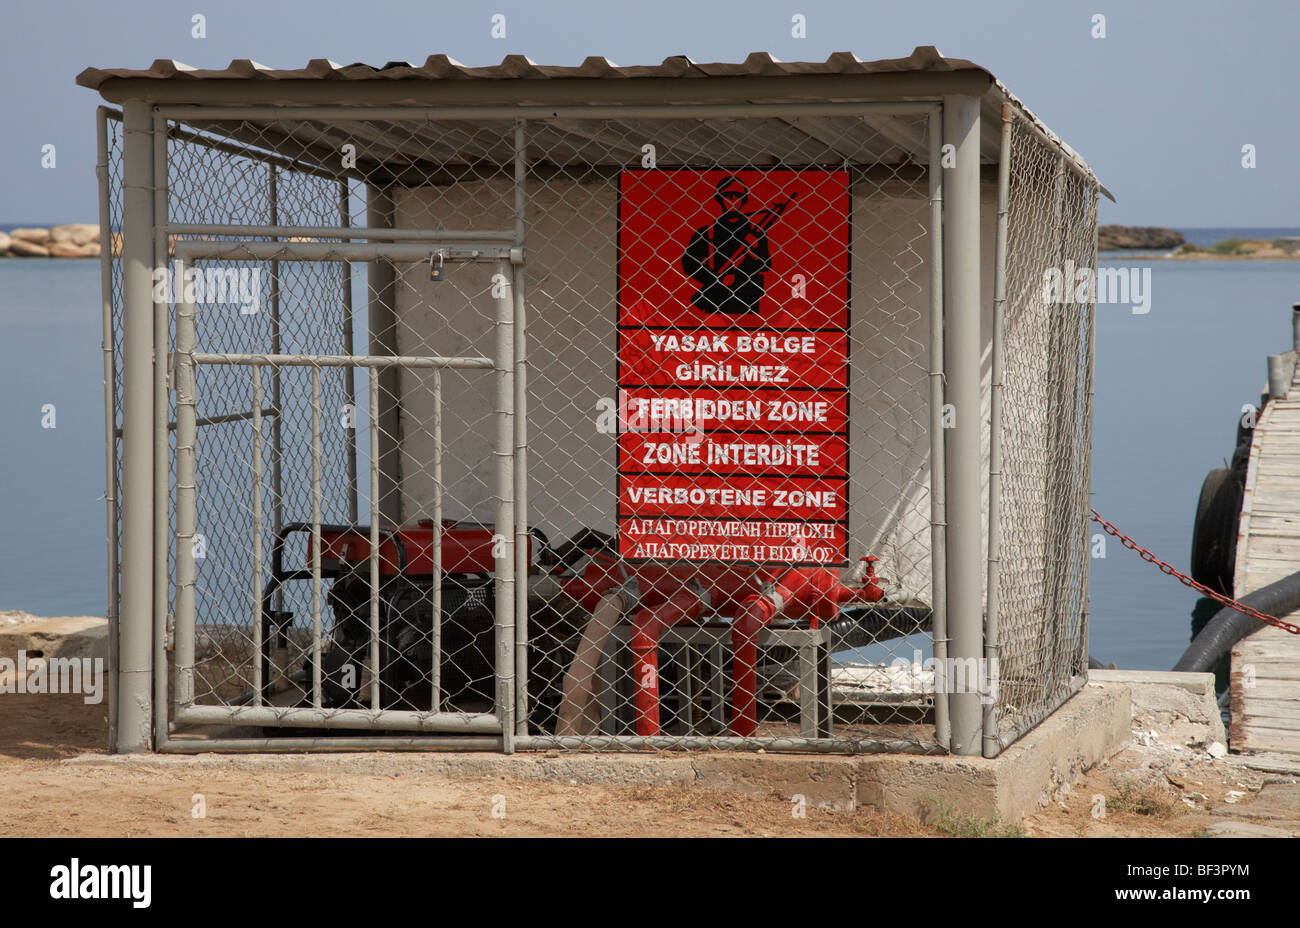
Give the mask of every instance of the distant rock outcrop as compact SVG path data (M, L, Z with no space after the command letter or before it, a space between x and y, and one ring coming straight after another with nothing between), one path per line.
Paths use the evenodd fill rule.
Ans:
M1133 227L1118 225L1105 225L1098 228L1098 248L1103 251L1136 249L1153 250L1165 250L1179 247L1185 243L1185 237L1177 231L1156 227Z
M84 246L93 242L98 242L100 237L99 226L95 224L67 224L50 228L50 240L55 243L69 243L76 246Z
M44 245L51 240L51 234L49 229L41 228L18 228L12 230L9 234L12 239L18 241L25 241L37 245Z
M97 224L78 223L61 225L50 228L26 228L14 229L8 233L0 232L0 257L44 257L73 258L96 257L100 255L100 228Z
M30 241L11 236L8 250L8 254L23 257L49 257L51 252L43 245L35 244Z

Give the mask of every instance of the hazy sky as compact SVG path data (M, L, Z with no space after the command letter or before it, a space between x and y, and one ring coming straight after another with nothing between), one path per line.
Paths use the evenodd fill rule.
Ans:
M702 61L738 61L751 51L766 51L783 60L822 60L833 51L850 51L865 59L907 56L916 45L935 45L947 56L968 58L989 69L1088 161L1120 202L1103 204L1102 221L1175 226L1300 226L1300 121L1298 112L1300 5L1290 0L1227 3L1183 2L859 2L650 0L537 2L461 0L455 3L370 0L348 3L259 0L116 0L110 3L7 0L0 22L0 120L5 128L0 156L0 223L95 220L93 112L98 96L73 84L84 66L146 68L156 58L172 58L196 67L225 67L232 58L249 58L273 67L299 67L314 57L379 65L392 60L421 61L442 52L470 66L497 63L507 53L521 53L542 64L578 64L586 55L604 55L620 65L655 63L677 53ZM507 38L492 39L490 17L499 11L507 16ZM41 169L41 149L47 142L57 145L57 168ZM791 16L799 12L807 17L807 38L791 38ZM207 38L191 38L191 15L206 15ZM1257 168L1242 168L1242 145L1256 146ZM1105 15L1106 38L1092 38L1094 14Z

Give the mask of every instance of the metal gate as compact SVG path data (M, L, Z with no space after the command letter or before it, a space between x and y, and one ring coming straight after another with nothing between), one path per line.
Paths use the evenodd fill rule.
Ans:
M177 726L215 724L503 736L514 729L514 400L513 281L522 268L522 251L509 245L448 243L214 242L187 240L175 243L175 557L174 718ZM384 262L399 282L405 274L439 276L450 305L427 307L448 327L441 340L457 353L325 355L229 336L241 317L258 314L246 298L261 291L257 274L271 270L280 302L295 299L294 285L313 266L355 261ZM397 489L381 464L399 437L384 429L398 396L422 392L430 420L400 423L401 439L428 443L428 546L418 550L379 522ZM475 503L491 505L491 577L463 591L447 587L442 571L444 516L474 515ZM453 687L444 673L444 642L459 641L462 649L482 646L453 625L472 613L446 602L457 591L492 613L492 663L482 675ZM449 472L465 462L446 448L465 436L447 433L446 395L458 409L475 408L481 416L454 415L457 426L492 435L491 483L477 501L466 498L466 474ZM347 387L355 376L365 406L333 408L328 395L351 397L352 389L338 390L340 376ZM285 508L284 483L308 487L306 512ZM295 427L287 406L309 402L308 428ZM427 564L428 584L411 584L412 563ZM345 565L365 562L363 576Z

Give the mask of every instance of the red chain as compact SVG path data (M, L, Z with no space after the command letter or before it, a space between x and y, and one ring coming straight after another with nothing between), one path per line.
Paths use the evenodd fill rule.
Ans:
M1266 614L1232 599L1211 589L1178 571L1167 563L1156 558L1150 551L1139 546L1130 538L1122 533L1111 523L1101 517L1095 510L1091 510L1093 520L1101 524L1108 533L1119 539L1124 546L1137 552L1143 560L1156 565L1163 573L1175 577L1185 585L1231 609L1294 634L1300 635L1300 626Z

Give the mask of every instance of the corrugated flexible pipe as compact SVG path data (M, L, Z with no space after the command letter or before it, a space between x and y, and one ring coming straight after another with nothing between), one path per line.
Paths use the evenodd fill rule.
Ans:
M639 599L635 582L623 584L604 594L593 609L572 662L563 680L562 697L557 716L556 735L593 735L599 732L600 712L597 688L601 663L606 641L623 614L634 608Z
M1225 606L1204 626L1174 667L1173 671L1213 672L1220 659L1229 652L1235 643L1264 626L1261 621ZM1300 608L1300 571L1241 597L1239 602L1270 616L1284 616Z

